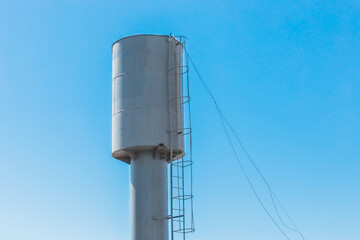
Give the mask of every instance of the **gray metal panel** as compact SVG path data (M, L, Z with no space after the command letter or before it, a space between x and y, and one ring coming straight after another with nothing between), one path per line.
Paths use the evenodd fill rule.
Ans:
M112 149L114 157L123 161L129 163L131 156L136 152L154 148L160 144L164 144L167 150L171 147L181 151L183 150L183 136L174 132L171 134L172 138L170 141L170 117L171 115L172 129L182 129L183 123L182 108L180 103L182 94L182 83L181 70L183 48L181 44L176 40L169 41L169 36L157 35L137 35L124 38L117 41L113 44L113 92ZM176 99L171 102L172 106L172 111L169 115L169 95ZM174 69L169 72L169 66ZM170 89L168 85L170 77Z

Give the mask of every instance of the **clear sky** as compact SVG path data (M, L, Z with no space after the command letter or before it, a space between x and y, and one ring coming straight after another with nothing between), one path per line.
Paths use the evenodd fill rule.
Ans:
M313 0L287 1L225 1L134 1L60 1L44 0L20 1L0 0L0 240L129 240L129 167L111 157L111 44L119 38L132 34L145 33L186 35L189 39L189 50L191 55L227 117L238 133L252 156L293 218L308 240L358 240L360 234L360 1L319 1ZM211 101L192 70L191 85L194 135L195 215L196 232L191 239L202 240L236 239L257 240L285 240L264 213L239 170ZM271 209L269 198L255 173L246 164L244 155L240 155L267 205ZM288 234L294 239L301 239L293 234Z

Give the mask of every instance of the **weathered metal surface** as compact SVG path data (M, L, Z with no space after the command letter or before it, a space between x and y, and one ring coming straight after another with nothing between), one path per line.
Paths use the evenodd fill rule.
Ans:
M137 35L124 38L114 42L112 50L113 55L112 68L113 87L112 126L112 147L113 157L123 161L129 163L132 155L137 152L152 149L162 143L169 150L172 141L172 146L176 146L181 153L183 149L183 135L178 133L182 130L183 123L182 110L181 106L182 88L181 66L182 58L182 45L178 41L174 39L170 41L169 36L155 35ZM171 114L169 114L169 96L172 96L171 107ZM170 121L172 125L173 133L169 134L170 128ZM170 134L172 138L170 141Z

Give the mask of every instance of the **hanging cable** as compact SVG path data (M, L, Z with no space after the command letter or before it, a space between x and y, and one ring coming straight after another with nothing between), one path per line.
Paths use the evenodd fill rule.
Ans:
M268 189L271 199L273 205L276 213L281 222L284 227L300 235L303 240L305 240L304 236L302 234L299 230L296 225L293 221L290 216L285 209L278 198L276 196L270 185L261 172L244 146L238 135L233 128L226 119L224 116L224 120L226 124L234 135L242 149L247 158L251 163L258 173L263 181L266 185ZM288 226L283 220L279 212L275 202L274 197L275 197L277 201L293 225L294 225L295 229Z
M305 240L305 238L295 223L291 217L288 213L286 209L285 209L280 201L274 192L271 189L272 194L275 198L279 204L281 208L284 212L294 227L295 229L296 230L292 229L292 230L296 232L301 236L303 240ZM283 225L286 227L286 226L283 222L282 220ZM279 215L278 211L276 210L278 214Z
M247 181L256 197L258 201L268 216L276 226L281 233L286 237L286 239L290 240L290 239L284 231L283 231L267 209L262 201L259 196L253 185L244 168L241 162L235 149L225 125L223 115L219 108L217 104L216 103L216 107L224 130L226 134L228 140L231 146L233 152L242 171Z
M212 99L213 101L221 121L222 125L237 161L246 179L258 201L268 216L282 234L289 240L290 240L288 236L275 220L266 207L262 201L253 185L244 168L240 160L236 151L233 143L226 127L227 126L234 135L242 150L245 154L247 158L251 163L258 173L268 188L272 203L274 207L278 217L284 227L290 230L299 234L303 240L305 240L303 235L295 224L294 222L277 197L274 192L271 188L268 182L263 175L251 157L232 126L229 123L220 109L219 105L218 105L214 96L211 92L209 88L196 67L189 54L186 50L186 54L201 82ZM292 228L285 224L279 212L275 202L274 197L291 222L296 229Z

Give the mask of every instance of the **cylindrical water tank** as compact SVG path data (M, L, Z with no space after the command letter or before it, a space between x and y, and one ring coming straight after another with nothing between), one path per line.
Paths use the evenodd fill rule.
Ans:
M136 152L147 151L161 146L168 160L183 154L183 126L182 97L182 75L183 69L182 64L183 46L177 39L164 35L135 35L120 39L113 44L112 51L113 55L112 66L113 91L112 110L112 154L114 158L130 163ZM175 154L169 158L168 154L171 148Z

